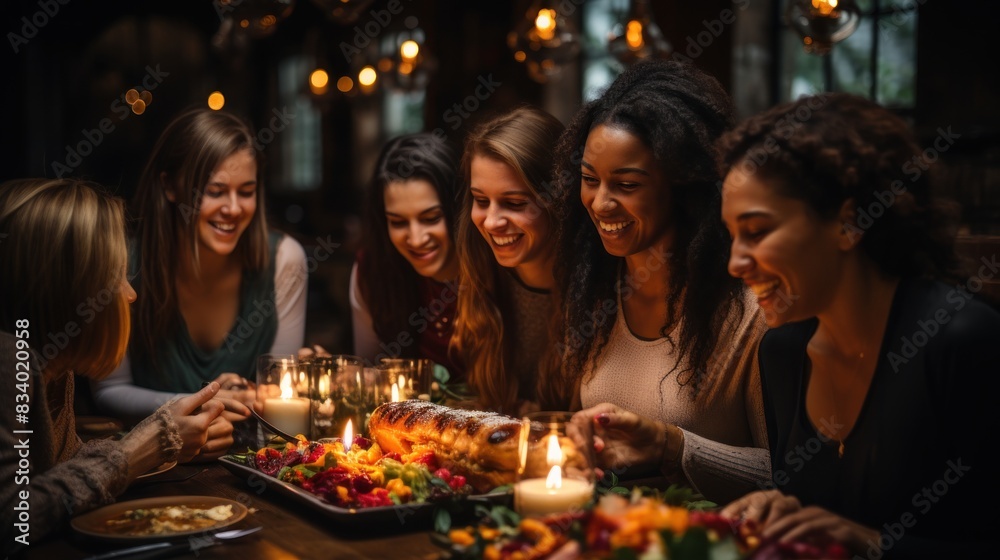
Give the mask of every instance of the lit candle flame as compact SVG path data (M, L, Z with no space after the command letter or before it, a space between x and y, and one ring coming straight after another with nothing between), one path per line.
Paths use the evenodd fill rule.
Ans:
M563 459L560 445L556 434L551 434L548 439L547 461L549 465L555 465L557 466L561 464Z
M553 465L550 470L545 482L546 489L553 490L562 488L562 478L561 467L558 465Z
M349 419L346 424L342 441L345 451L349 451L352 445L354 437L353 424L351 419Z
M285 372L281 380L279 385L281 393L280 396L283 399L289 399L295 396L293 393L291 374L287 372Z
M321 397L325 397L329 394L330 390L330 384L331 382L329 374L325 374L320 377L318 390Z
M391 402L400 402L399 391L399 387L395 384L393 384L391 390Z

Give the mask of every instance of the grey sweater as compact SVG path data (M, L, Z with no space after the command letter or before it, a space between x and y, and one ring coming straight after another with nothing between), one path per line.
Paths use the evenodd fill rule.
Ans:
M16 337L0 330L0 452L0 523L3 528L3 553L12 556L27 545L39 542L46 534L65 530L70 517L112 502L128 486L128 460L121 443L114 440L94 440L83 444L76 434L73 404L75 376L70 371L49 379L39 371L33 352L29 351L26 369L17 358ZM176 459L181 446L176 424L167 410L163 408L134 428L132 433L160 447L163 462Z

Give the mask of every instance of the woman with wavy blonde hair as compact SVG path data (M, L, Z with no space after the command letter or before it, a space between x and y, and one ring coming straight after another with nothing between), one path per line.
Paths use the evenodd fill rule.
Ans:
M453 343L466 363L469 386L478 396L480 407L515 414L538 403L556 407L556 403L539 403L538 384L550 364L548 330L555 307L553 301L555 248L553 243L556 226L550 205L552 151L564 127L556 118L536 108L525 106L480 124L466 140L462 166L465 183L456 239L461 263L460 290Z
M12 411L0 416L0 447L12 451L26 432L31 439L30 455L26 457L13 452L0 454L0 474L10 483L0 486L0 507L12 512L29 491L31 541L56 528L71 515L111 502L136 477L167 461L187 461L203 450L208 453L228 448L232 443L230 419L246 417L250 411L235 401L213 400L220 387L214 383L191 396L170 401L118 440L93 440L84 445L76 435L73 404L75 375L98 380L108 375L125 356L130 331L129 304L136 296L126 278L127 257L123 203L77 180L24 179L0 184L0 259L5 295L0 301L0 396ZM20 540L14 523L4 523L4 553L14 552ZM17 481L25 471L30 472L30 488Z

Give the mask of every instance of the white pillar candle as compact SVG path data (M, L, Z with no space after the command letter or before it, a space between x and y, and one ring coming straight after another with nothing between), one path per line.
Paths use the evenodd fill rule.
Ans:
M582 509L592 498L594 489L593 484L583 480L563 478L557 486L552 484L552 471L548 479L537 478L525 479L516 483L514 491L515 495L515 507L518 513L524 516L539 516L551 514L568 512L575 509ZM552 467L553 471L561 468L557 465Z
M309 437L309 400L302 398L294 397L290 398L276 398L266 399L264 405L264 415L266 420L285 432L292 435L302 434Z
M280 383L281 397L265 399L263 413L266 420L287 433L294 435L301 434L309 438L309 414L310 404L308 399L295 397L293 391L290 373L285 373Z

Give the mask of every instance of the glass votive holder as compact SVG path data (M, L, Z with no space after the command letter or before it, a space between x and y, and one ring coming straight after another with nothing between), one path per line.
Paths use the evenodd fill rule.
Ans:
M518 449L519 465L514 491L515 510L522 516L540 516L577 511L586 507L594 499L595 481L592 445L570 420L573 413L558 411L531 412L523 417Z
M264 419L287 433L310 437L310 401L307 397L308 389L305 376L296 357L290 354L264 354L257 357L257 387L254 406ZM259 445L265 445L271 438L271 434L260 434Z
M431 385L433 381L434 361L427 359L392 358L383 358L376 367L381 372L381 376L385 384L382 388L383 396L390 402L398 402L413 399L431 401Z
M312 404L311 426L313 439L331 438L341 436L348 421L352 421L352 428L355 434L363 432L368 415L373 407L363 372L364 364L360 357L348 355L333 355L335 356L314 358L305 362L308 381L308 394Z

